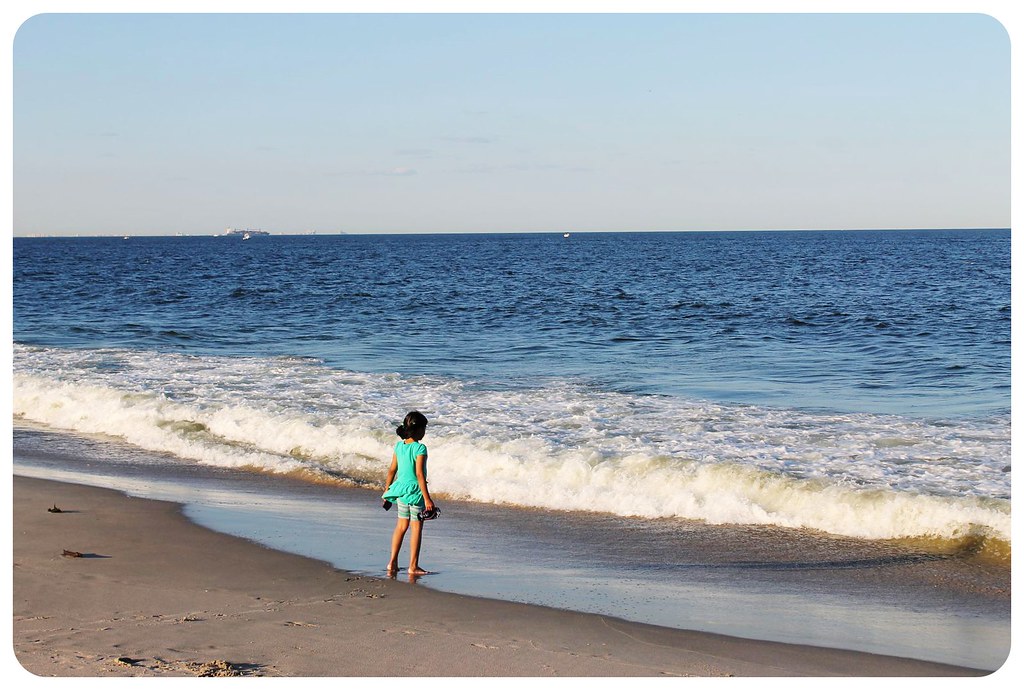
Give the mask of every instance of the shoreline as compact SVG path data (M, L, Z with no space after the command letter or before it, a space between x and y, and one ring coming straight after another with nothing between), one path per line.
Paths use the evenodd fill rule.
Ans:
M295 677L482 676L578 677L583 676L987 676L991 672L911 659L793 644L766 642L624 621L613 617L447 593L397 580L347 573L321 561L286 553L201 527L185 517L178 503L131 497L110 489L17 476L13 477L13 663L38 676L153 676L254 675ZM81 553L82 557L64 557L63 550ZM64 512L47 512L55 504Z

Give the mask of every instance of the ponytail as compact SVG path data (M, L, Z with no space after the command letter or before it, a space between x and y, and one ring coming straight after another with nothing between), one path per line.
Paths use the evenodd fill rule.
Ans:
M413 438L414 436L418 436L422 437L422 433L425 431L428 421L426 417L421 413L417 411L411 411L406 415L403 424L396 428L396 434L403 439Z

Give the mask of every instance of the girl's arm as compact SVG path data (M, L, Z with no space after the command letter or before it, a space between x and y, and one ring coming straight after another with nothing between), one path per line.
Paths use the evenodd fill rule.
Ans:
M425 501L425 508L429 510L434 508L434 504L427 488L426 471L426 455L418 455L415 460L415 470L420 489Z
M387 474L385 485L385 491L389 488L394 480L395 476L397 472L397 455L393 453L391 464Z

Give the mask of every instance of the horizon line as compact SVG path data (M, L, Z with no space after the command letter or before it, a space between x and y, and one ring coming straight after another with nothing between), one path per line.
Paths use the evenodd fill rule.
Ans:
M655 230L572 230L563 229L541 230L415 231L388 230L384 231L264 231L268 234L257 237L292 237L396 235L505 235L514 234L523 235L566 234L639 234L767 232L901 232L928 231L1010 231L1010 226L962 226L958 227L858 227L836 228L754 228ZM201 232L168 234L130 233L117 232L96 234L78 233L45 233L13 234L11 239L33 239L118 238L232 237L221 233L205 233Z

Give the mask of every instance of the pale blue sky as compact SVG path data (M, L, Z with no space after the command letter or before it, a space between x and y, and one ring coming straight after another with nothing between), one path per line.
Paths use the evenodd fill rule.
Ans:
M1010 41L998 21L983 15L760 15L630 14L412 15L48 15L34 16L21 27L14 43L14 234L212 234L230 226L260 227L276 232L446 232L776 229L801 228L1008 227L1010 209Z

